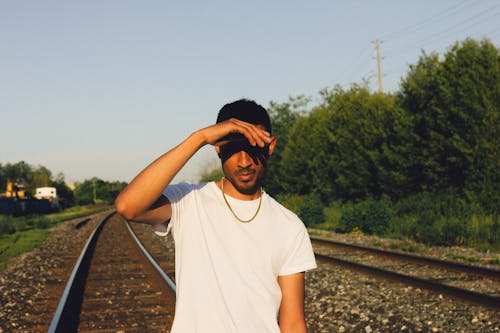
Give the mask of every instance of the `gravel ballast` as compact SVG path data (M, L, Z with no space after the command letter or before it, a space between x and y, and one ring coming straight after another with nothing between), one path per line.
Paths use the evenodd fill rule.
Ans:
M499 312L468 304L423 290L418 289L399 283L382 281L369 276L318 261L318 268L306 273L306 299L305 306L309 332L496 332L500 332ZM44 332L48 326L47 317L51 317L57 305L57 302L80 251L94 227L107 213L92 215L92 220L80 229L75 229L75 225L80 219L63 223L54 230L50 239L37 249L14 259L7 269L0 271L0 332ZM161 254L161 246L170 255L161 259L163 267L171 272L173 264L166 262L172 260L173 242L171 237L159 238L153 235L156 251ZM434 248L429 253L439 252L436 257L449 257L450 248L442 248L443 254ZM365 245L383 242L370 237ZM148 226L139 226L143 233L149 236ZM358 236L356 242L363 243ZM468 255L472 254L467 250L463 250ZM341 236L346 239L353 236Z

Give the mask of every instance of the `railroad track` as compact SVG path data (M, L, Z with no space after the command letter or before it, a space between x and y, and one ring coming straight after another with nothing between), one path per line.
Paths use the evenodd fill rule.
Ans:
M389 251L317 238L311 238L317 259L322 260L351 269L361 271L370 275L397 281L420 288L426 289L466 301L498 310L500 309L500 271L496 270L436 259Z
M117 214L113 213L105 218L93 232L79 258L68 281L50 326L48 332L115 332L119 331L136 332L168 332L173 320L175 304L175 286L170 279L159 267L144 248L128 223Z

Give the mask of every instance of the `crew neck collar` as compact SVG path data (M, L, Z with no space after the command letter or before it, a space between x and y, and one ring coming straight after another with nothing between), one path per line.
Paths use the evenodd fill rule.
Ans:
M260 197L254 198L256 199L246 200L236 198L225 192L224 191L226 198L227 198L231 201L245 203L251 203L258 202L260 198ZM218 185L217 187L216 181L212 181L211 184L214 190L216 190L219 195L220 195L221 191L221 189ZM262 189L262 199L265 199L266 192Z

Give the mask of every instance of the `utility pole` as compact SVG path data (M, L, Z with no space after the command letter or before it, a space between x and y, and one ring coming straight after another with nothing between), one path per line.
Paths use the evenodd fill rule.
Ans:
M379 39L376 39L375 43L376 47L377 61L378 77L379 91L381 93L383 93L382 78L381 62L380 51L380 43Z

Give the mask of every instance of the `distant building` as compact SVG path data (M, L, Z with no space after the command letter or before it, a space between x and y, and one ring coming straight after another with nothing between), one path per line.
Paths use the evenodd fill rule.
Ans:
M39 199L44 199L48 200L51 204L52 209L53 208L59 208L59 202L57 194L57 191L55 187L39 187L41 188L36 188L35 198L41 200Z

